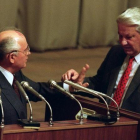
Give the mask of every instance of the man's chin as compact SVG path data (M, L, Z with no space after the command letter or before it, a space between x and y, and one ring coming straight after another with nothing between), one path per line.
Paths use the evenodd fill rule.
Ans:
M26 64L21 68L22 69L26 67Z
M132 51L124 50L126 54L130 56L134 56L134 52Z

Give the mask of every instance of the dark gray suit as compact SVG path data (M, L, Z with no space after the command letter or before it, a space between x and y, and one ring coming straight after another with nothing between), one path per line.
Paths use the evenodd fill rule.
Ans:
M126 55L121 46L118 45L111 48L102 64L98 70L96 75L95 76L86 78L85 81L88 81L90 84L89 88L102 92L110 96L112 95L116 80L120 69L126 56ZM131 83L126 93L122 106L122 108L132 111L140 113L140 67L138 67L138 70L137 70L135 75L131 82Z
M45 97L46 99L50 104L52 108L53 114L53 120L62 120L69 119L67 115L68 113L73 111L73 105L77 104L73 101L61 93L55 90L50 89L50 87L48 83L42 82L35 82L23 75L21 71L20 71L15 74L16 75L16 79L20 82L23 81L27 81L31 87L32 87L39 93ZM18 119L27 119L27 113L26 102L22 94L20 92L21 100L18 97L13 88L9 83L2 73L0 71L0 87L2 91L2 99L4 111L4 123L7 124L16 124L18 123ZM25 92L28 94L30 101L38 101L39 99L32 94L27 91ZM48 107L48 105L46 105L45 120L48 121L50 116L50 111ZM65 106L67 106L67 109L64 109ZM62 83L58 83L61 85L62 87ZM0 121L1 119L1 114L0 115Z
M4 118L5 124L13 124L17 123L17 120L20 119L26 119L27 117L26 102L22 94L20 94L21 96L21 100L19 99L14 90L2 73L0 71L0 87L2 91L2 95L1 93L3 105L4 111ZM46 83L37 83L32 81L23 75L21 71L20 71L16 73L16 77L19 82L24 81L28 81L30 85L31 86L37 91L41 94L46 98L48 98L50 93L51 94L55 92L48 87L50 86ZM31 93L27 92L28 95L30 100L34 101L38 101L38 98L37 98L33 95ZM0 116L1 118L1 114Z

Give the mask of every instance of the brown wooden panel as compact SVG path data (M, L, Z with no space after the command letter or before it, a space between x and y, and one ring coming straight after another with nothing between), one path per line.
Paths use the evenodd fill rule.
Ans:
M4 131L3 140L28 140L26 139L33 140L38 140L42 139L53 140L98 140L125 140L123 139L132 140L136 140L137 134L137 128L138 122L132 119L121 117L119 121L116 123L112 125L106 125L103 123L95 121L84 120L84 124L80 125L78 120L68 121L64 121L54 122L54 124L52 127L47 125L49 124L46 122L42 122L41 125L40 129L37 130L33 129L25 129L20 126L16 125L6 125L4 129Z
M40 131L28 133L19 133L9 134L5 134L3 138L4 138L3 140L39 140L47 139L48 140L94 140L119 140L136 140L137 125L133 125L131 126L123 126L105 127L92 128L80 129L74 129L58 130L50 131L44 132L46 131L40 132Z

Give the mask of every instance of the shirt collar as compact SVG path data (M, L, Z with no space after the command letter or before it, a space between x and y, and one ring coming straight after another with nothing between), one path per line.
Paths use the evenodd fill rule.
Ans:
M14 77L13 74L8 71L2 67L0 65L0 70L3 74L9 83L12 85Z
M139 54L135 56L135 60L139 65L140 63L140 52Z
M133 58L135 58L135 62L138 64L140 64L140 53ZM126 62L129 60L130 56L128 54L125 60L126 60Z

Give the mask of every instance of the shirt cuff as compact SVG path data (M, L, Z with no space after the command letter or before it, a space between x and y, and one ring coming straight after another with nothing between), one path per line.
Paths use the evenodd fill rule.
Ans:
M63 83L63 87L65 90L69 92L69 85L65 83Z

